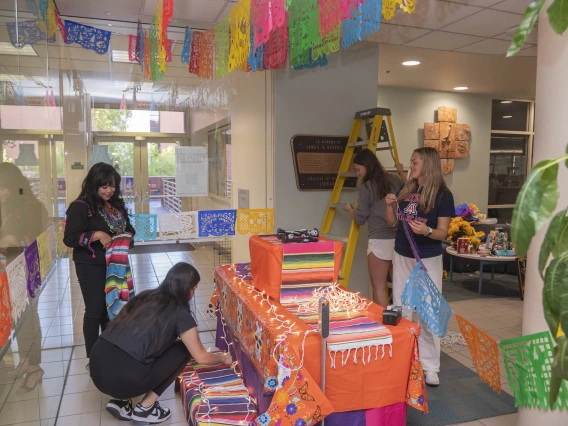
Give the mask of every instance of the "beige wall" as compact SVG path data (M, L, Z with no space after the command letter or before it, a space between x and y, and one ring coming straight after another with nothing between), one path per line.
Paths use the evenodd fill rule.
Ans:
M379 59L377 46L373 44L360 43L347 50L343 50L330 56L328 66L311 70L296 71L289 68L277 72L275 79L274 117L275 139L275 205L277 226L284 229L321 228L326 209L330 199L331 191L316 191L302 192L297 189L291 150L290 139L297 134L348 135L352 126L355 111L376 107L376 79ZM349 285L351 289L367 296L369 279L366 255L368 231L365 225L361 230ZM335 235L347 236L351 218L339 211L331 231ZM345 195L344 201L353 201L354 191Z
M456 204L467 203L473 203L477 205L481 212L487 212L490 150L491 111L492 101L491 96L465 94L379 86L377 106L391 108L393 125L400 161L407 167L413 150L423 145L423 127L425 122L435 122L435 116L438 106L446 106L457 108L457 123L470 124L471 130L470 153L466 159L455 160L455 169L453 173L445 176L448 185L453 193ZM387 167L394 166L392 158L388 152L379 152L379 160Z

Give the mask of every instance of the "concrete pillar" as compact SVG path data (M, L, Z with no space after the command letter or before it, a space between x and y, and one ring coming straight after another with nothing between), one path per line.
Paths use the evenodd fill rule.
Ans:
M566 73L568 69L568 32L561 36L553 32L545 12L542 12L538 30L538 42L535 133L533 165L543 160L561 156L565 153L568 131L568 121L566 117L568 110L568 85L566 81ZM528 254L528 258L522 332L525 335L540 332L548 329L543 313L542 298L543 282L538 272L538 260L540 247L546 231L547 225L536 236L532 243ZM539 424L550 426L568 425L568 414L564 412L555 412L530 409L519 409L517 426L533 426ZM565 184L560 186L559 208L565 208L568 203L568 188ZM559 182L566 182L568 178L568 170L561 163L559 171Z

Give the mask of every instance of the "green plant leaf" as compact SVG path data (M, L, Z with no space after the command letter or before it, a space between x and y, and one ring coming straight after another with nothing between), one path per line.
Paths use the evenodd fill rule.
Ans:
M517 255L522 259L525 258L531 241L538 229L549 219L556 207L558 196L558 186L557 182L558 164L564 157L560 159L546 160L538 163L529 174L526 181L518 195L517 200L513 213L511 228L511 239L515 245Z
M552 4L547 10L548 17L551 27L557 34L561 35L565 32L568 27L568 0L555 0Z
M568 253L568 216L567 218L568 208L557 213L551 221L542 244L539 257L539 269L540 275L544 278L543 272L551 253L555 258L560 257Z
M552 375L565 380L568 380L568 337L564 336L558 340L557 345L554 349L554 356L552 366Z
M568 258L564 257L555 259L552 261L546 270L544 282L543 295L543 306L545 309L545 316L553 337L556 336L561 315L561 300L563 292L568 292Z
M521 48L532 31L538 19L540 13L546 2L546 0L537 0L528 6L523 16L522 20L517 29L507 53L507 57L511 57L518 53Z
M543 290L543 310L545 318L550 330L558 330L559 321L557 313L553 312L548 299L547 290L545 287ZM552 333L552 335L555 339L556 332Z

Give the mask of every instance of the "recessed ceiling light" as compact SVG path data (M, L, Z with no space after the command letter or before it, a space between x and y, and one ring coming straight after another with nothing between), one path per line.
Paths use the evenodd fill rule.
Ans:
M503 119L508 119L513 117L509 115L507 116L503 116Z
M454 90L459 91L469 90L468 89L468 87L466 86L457 86L459 87L454 87Z
M109 16L111 15L111 12L107 12L106 15Z
M112 50L111 55L113 63L114 62L132 63L129 59L128 51L120 50Z
M406 61L402 63L402 65L407 66L416 66L420 64L420 61L412 60L410 61Z
M507 100L501 101L502 104L509 104L513 102L514 101Z
M108 23L110 24L106 24L110 27L112 27L112 24Z
M31 45L25 45L22 49L18 49L13 46L11 42L0 42L0 55L7 55L30 56L38 56L36 52Z

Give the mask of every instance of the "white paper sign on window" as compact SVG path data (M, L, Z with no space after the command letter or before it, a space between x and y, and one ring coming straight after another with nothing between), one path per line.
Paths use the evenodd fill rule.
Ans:
M208 152L207 147L192 146L190 147L180 147L176 148L176 195L180 197L183 196L208 196Z

